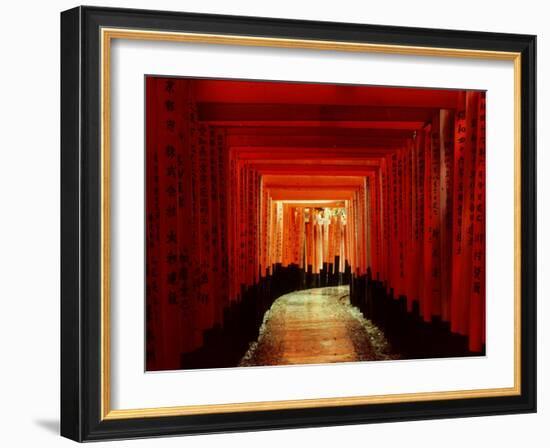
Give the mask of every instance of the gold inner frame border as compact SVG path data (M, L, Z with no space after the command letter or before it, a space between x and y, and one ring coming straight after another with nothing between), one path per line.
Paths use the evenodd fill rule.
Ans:
M100 28L101 94L100 140L101 168L101 338L100 342L101 364L101 420L141 418L276 410L408 402L510 396L521 394L521 191L521 53L463 49L313 40L174 32L165 32L134 29ZM110 328L110 148L110 83L111 43L113 39L178 42L208 44L336 51L461 58L513 61L514 67L514 387L396 394L253 402L126 409L111 409Z

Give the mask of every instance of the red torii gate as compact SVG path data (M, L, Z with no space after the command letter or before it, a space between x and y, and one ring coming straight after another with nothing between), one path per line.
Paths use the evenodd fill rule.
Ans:
M485 301L485 98L483 93L432 89L428 95L425 89L245 81L183 79L147 77L147 323L148 369L179 368L179 354L200 348L205 330L223 324L225 309L242 298L243 290L260 282L271 268L273 249L268 242L276 239L272 216L279 202L282 207L281 225L297 229L304 209L325 201L341 201L346 211L344 256L355 277L366 276L367 270L397 296L406 296L409 309L418 301L423 319L429 323L434 315L450 323L452 330L469 337L470 350L480 352L484 343ZM308 201L307 206L290 201Z

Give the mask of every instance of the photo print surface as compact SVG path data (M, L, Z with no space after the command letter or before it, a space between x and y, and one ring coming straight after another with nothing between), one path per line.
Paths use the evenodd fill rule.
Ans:
M152 76L146 76L146 237L146 371L311 364L473 356L485 355L485 92L466 90Z

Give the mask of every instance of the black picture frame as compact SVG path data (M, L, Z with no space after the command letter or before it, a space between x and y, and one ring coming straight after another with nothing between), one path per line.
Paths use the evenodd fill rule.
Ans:
M92 7L78 7L61 13L61 435L79 441L290 428L535 412L536 408L536 61L536 36L526 35L321 22ZM101 269L100 100L101 96L100 31L102 27L328 41L513 52L521 53L521 307L521 395L510 396L278 410L103 420L101 416Z

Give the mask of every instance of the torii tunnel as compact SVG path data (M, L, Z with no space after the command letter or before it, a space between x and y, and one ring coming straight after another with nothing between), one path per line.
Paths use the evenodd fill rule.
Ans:
M279 325L269 336L277 339L281 326L293 319L293 310L300 313L300 328L285 329L285 341L271 341L269 347L305 352L309 349L298 346L304 334L327 340L333 325L348 331L338 320L349 309L359 310L360 320L378 329L387 343L389 359L484 355L485 351L485 92L458 90L146 76L146 369L153 370L236 367L266 327ZM334 307L347 300L324 324L312 310L320 296L328 301L335 291L340 295ZM313 351L300 362L329 362L356 358L326 358ZM292 298L309 297L301 309Z

